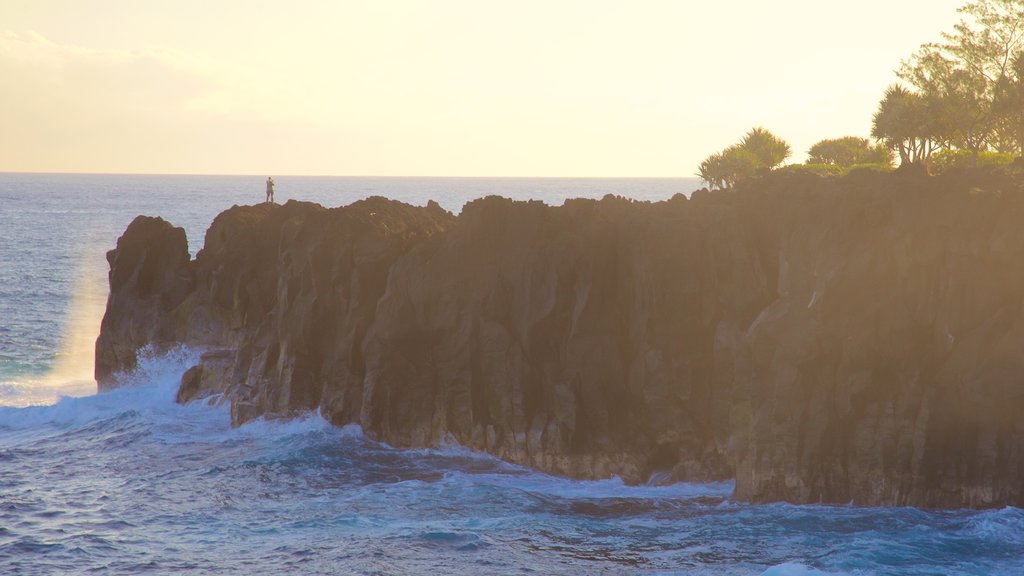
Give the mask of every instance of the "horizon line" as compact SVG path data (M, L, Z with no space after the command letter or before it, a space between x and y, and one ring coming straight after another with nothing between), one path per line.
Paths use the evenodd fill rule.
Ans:
M684 179L700 179L697 175L687 176L554 176L510 175L392 175L364 174L308 174L286 173L276 174L246 173L199 173L177 172L92 172L68 171L0 170L0 175L35 175L98 176L183 176L222 177L263 177L264 175L276 178L283 177L339 178L408 179L527 179Z

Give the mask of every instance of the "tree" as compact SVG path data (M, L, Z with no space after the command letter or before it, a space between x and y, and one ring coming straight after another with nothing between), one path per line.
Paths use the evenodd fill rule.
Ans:
M726 187L722 157L722 153L716 153L711 155L701 162L698 167L698 176L713 189L721 189Z
M927 102L933 115L932 134L944 147L970 150L975 161L979 152L994 142L997 127L1002 115L996 102L999 89L1006 86L1014 56L1024 44L1024 3L1019 0L974 0L960 8L959 12L970 17L955 24L953 33L942 33L943 42L926 44L908 61L902 63L898 76L915 87Z
M1011 62L1010 72L996 87L994 108L997 119L996 133L997 141L995 147L999 152L1015 153L1020 156L1024 156L1024 50L1018 51Z
M754 176L758 171L769 170L782 163L790 154L789 144L762 128L754 128L747 133L739 144L732 145L719 153L713 154L699 164L697 175L712 188L730 188L741 180Z
M887 168L891 168L893 164L893 153L886 147L884 143L878 142L871 146L859 156L855 164L876 164Z
M738 144L727 148L720 153L713 154L699 164L698 176L711 187L721 189L733 187L738 181L753 176L763 165L758 157Z
M937 147L938 141L936 137L938 130L937 122L927 100L917 93L896 84L887 88L876 112L873 117L872 128L872 137L883 142L891 150L899 154L902 164L927 163L927 159Z
M744 137L740 144L742 148L748 151L758 158L761 164L769 169L775 168L791 155L790 146L784 141L763 128L757 127L750 130Z
M754 176L760 168L765 167L761 157L743 145L733 145L722 152L722 165L726 176L725 178L727 187L731 187L741 180Z
M978 152L985 149L991 138L996 122L994 111L994 89L990 90L984 77L971 71L961 61L945 56L942 52L927 48L919 53L914 68L902 71L901 75L921 90L921 94L932 117L932 137L943 147L950 149L958 148L971 151L972 157L976 159Z
M822 140L812 146L808 151L808 164L820 164L837 166L844 169L856 164L882 164L888 166L892 163L891 154L886 146L880 143L873 146L867 139L853 136Z

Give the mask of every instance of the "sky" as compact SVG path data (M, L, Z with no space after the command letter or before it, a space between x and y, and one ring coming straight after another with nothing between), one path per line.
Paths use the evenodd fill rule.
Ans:
M687 177L704 157L739 140L748 129L760 125L791 143L793 162L802 162L810 145L824 138L869 135L871 118L885 87L897 80L893 71L923 43L935 41L959 19L960 0L861 0L855 3L814 0L615 0L298 0L241 2L229 0L0 0L0 172L43 172L431 176Z

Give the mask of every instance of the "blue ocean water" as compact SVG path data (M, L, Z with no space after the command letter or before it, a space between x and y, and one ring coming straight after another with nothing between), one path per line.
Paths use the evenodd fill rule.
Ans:
M143 360L131 386L98 395L91 377L91 349L105 297L106 251L135 214L161 215L186 229L193 253L213 216L229 205L262 201L264 177L102 176L0 174L0 574L715 574L760 575L879 574L1024 574L1024 510L956 511L831 506L751 505L730 500L730 483L628 487L616 480L582 482L547 476L456 447L439 450L397 450L365 438L357 428L335 429L317 415L290 422L255 422L231 430L225 409L199 403L181 407L172 401L180 373L194 357L189 350ZM467 199L494 194L559 203L566 197L598 197L610 192L652 201L697 188L696 180L278 178L277 199L304 198L335 207L374 193L423 205L430 197L456 212Z

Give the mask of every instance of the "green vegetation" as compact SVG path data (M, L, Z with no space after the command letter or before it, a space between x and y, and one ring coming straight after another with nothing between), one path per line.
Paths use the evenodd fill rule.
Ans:
M871 135L880 141L891 150L898 153L902 164L924 162L937 147L937 137L938 129L933 115L929 109L929 102L919 94L906 89L899 85L892 85L887 89L878 109L873 118Z
M817 163L806 163L804 164L793 164L782 167L778 171L784 173L790 173L813 174L820 176L841 176L844 172L843 168L835 164Z
M789 157L791 150L786 142L765 129L758 127L751 130L745 135L742 141L706 158L699 166L697 175L711 187L720 189L733 187L737 182L753 176L761 171L769 171L776 167Z
M1024 156L1024 0L970 0L958 10L963 16L951 32L943 32L941 42L926 44L901 65L896 74L907 85L893 84L886 89L871 122L871 135L877 142L853 136L822 140L809 149L807 163L781 167L782 171L836 176L855 171L892 171L895 154L903 165L919 164L936 173L959 167L1011 164L1014 156ZM698 175L713 188L727 188L753 175L778 168L790 154L789 145L762 128L754 128L739 143L707 158L700 164Z
M889 172L893 171L893 167L890 161L889 163L868 163L856 164L846 169L844 173L849 174L857 172Z
M867 139L853 136L819 141L808 150L808 165L821 164L835 166L845 169L857 164L877 164L892 165L892 154L885 145L880 143L873 145Z
M792 154L790 146L784 141L761 127L756 127L749 131L744 137L740 144L740 148L753 154L759 160L759 167L764 167L770 170L776 167Z
M994 110L997 120L995 132L998 140L994 147L998 150L1015 152L1019 156L1024 156L1024 50L1019 50L1011 62L1010 73L1001 83L997 84L995 93ZM1016 149L1012 146L1016 142Z
M903 129L916 122L917 130L910 130L918 140L927 142L928 146L919 150L920 154L900 155L903 162L927 162L935 150L965 150L971 153L970 165L977 164L980 153L987 150L1021 154L1024 149L1024 132L1021 125L1024 115L1024 3L1019 0L975 0L961 7L958 12L968 16L956 25L953 32L942 34L943 42L926 44L908 61L903 62L896 74L918 91L900 90L919 103L910 121L894 122L885 105L889 104L891 87L879 107L875 128L890 146L900 141L889 137L888 129L896 123Z
M1014 158L1012 154L985 151L979 152L976 158L971 150L941 150L933 155L929 163L929 168L931 172L938 174L954 168L965 168L973 165L977 167L1010 165Z

